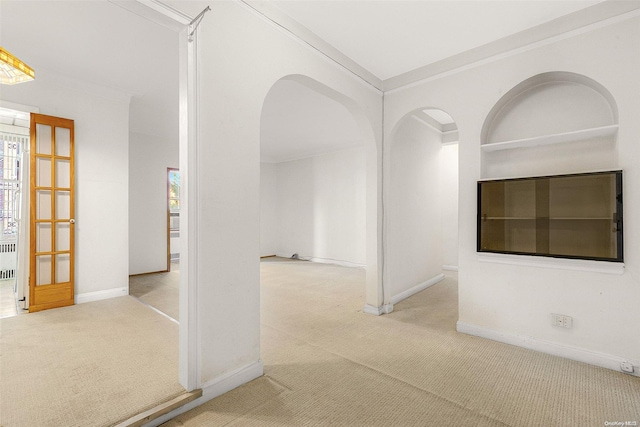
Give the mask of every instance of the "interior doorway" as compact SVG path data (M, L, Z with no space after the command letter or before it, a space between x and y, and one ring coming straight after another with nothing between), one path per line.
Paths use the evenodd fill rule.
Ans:
M0 206L2 229L0 237L0 279L2 287L2 316L6 317L22 313L26 310L35 311L74 304L75 215L74 178L74 124L72 120L34 113L35 108L23 106L22 111L2 106L0 110L0 136L2 140L0 158L1 183Z
M395 126L390 138L387 198L388 202L385 214L387 218L387 236L385 280L390 286L392 303L396 304L408 297L439 283L449 276L453 279L457 278L458 254L458 128L452 116L440 109L424 107L406 114ZM452 305L457 307L457 295Z
M353 309L363 311L370 306L378 307L377 244L377 148L371 124L353 100L309 77L291 74L276 81L263 101L260 134L260 256L278 255L278 258L263 258L260 264L260 285L267 296L279 277L288 277L282 298L288 300L287 292L297 293L298 286L330 300L334 294L331 285L351 290L357 302ZM261 319L268 324L275 309L267 299L261 301ZM345 308L340 299L332 310L337 312ZM294 280L295 274L301 274L305 280Z
M9 317L24 313L28 307L29 289L28 285L29 273L29 179L30 127L30 112L38 110L34 108L3 102L0 108L0 176L1 180L0 201L1 232L0 237L0 317Z
M276 82L266 96L262 109L260 139L261 167L260 177L261 189L261 212L260 253L261 257L274 255L289 258L363 268L367 266L367 155L368 143L353 113L338 100L321 91L320 84L302 76L283 78Z
M180 225L181 185L179 168L167 167L165 176L166 190L166 270L130 275L129 280L129 294L151 308L178 324L179 314L180 256Z

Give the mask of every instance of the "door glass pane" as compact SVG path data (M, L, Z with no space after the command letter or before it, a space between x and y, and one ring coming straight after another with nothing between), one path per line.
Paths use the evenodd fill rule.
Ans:
M70 188L70 160L57 160L55 165L56 169L55 174L55 186L61 188Z
M51 219L51 190L36 190L36 219Z
M71 211L70 207L71 199L69 191L55 191L55 219L70 219Z
M36 124L36 154L51 154L51 139L52 135L51 130L51 126L40 124Z
M55 256L55 283L64 283L70 281L70 254L60 254Z
M71 150L70 135L70 129L58 127L56 127L55 130L56 139L55 144L55 155L59 156L70 157Z
M70 230L70 223L56 223L56 234L55 251L66 251L70 250L70 243L71 239Z
M36 252L50 252L52 249L52 244L51 223L36 223Z
M36 286L51 284L51 255L44 255L42 256L36 256L36 267Z
M47 158L36 158L36 186L43 187L51 187L51 159Z

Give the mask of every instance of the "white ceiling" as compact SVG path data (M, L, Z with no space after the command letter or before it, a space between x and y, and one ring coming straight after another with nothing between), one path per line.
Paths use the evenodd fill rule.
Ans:
M177 117L178 39L175 32L144 19L110 2L103 0L46 1L0 0L0 44L37 70L45 70L132 94L132 127L161 128L169 122L165 117ZM523 0L477 1L323 0L272 0L272 4L381 79L386 79L479 46L591 5L599 1L527 1ZM304 157L360 144L358 131L353 118L342 105L292 81L281 81L272 89L265 103L261 136L263 160L274 162ZM183 1L169 1L174 6L192 12L203 4ZM145 112L165 111L169 115L155 114L144 116Z
M36 80L39 75L62 76L67 81L73 80L100 85L132 96L132 106L138 110L145 108L155 111L164 111L176 117L176 133L178 108L178 38L177 33L140 17L112 3L105 1L44 1L0 0L0 44L36 70Z
M317 35L380 79L384 80L514 34L603 1L535 1L515 0L492 1L372 0L269 0L272 5ZM261 134L261 161L278 162L343 149L360 143L358 130L350 114L344 107L294 82L280 81L270 92L264 105ZM453 118L443 111L433 109L422 112L432 119L435 126L456 129Z
M438 109L426 109L421 111L430 116L442 125L449 125L455 123L454 119L447 113L442 110Z
M475 48L598 3L603 0L553 0L504 0L500 1L420 0L407 1L401 0L336 0L271 0L270 3L317 35L380 79L384 80Z

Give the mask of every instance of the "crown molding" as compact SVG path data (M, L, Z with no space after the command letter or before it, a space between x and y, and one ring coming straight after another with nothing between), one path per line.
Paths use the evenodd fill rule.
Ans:
M263 18L266 22L271 24L288 33L300 42L310 47L348 71L378 91L382 90L383 81L376 76L308 29L278 9L267 1L263 0L237 0L242 4L255 13Z
M108 0L109 2L122 8L143 18L176 32L180 32L190 23L193 18L179 10L159 0Z
M562 40L640 15L640 1L605 1L600 3L492 42L385 80L383 82L383 89L385 93L399 89L403 89L413 84L461 71L486 62L517 54L523 51Z

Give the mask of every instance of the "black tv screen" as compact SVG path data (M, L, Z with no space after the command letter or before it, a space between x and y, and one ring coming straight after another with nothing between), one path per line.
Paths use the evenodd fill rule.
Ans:
M482 181L478 181L477 252L484 252L623 262L623 214L622 171L601 172Z

